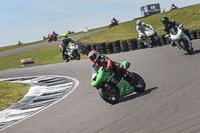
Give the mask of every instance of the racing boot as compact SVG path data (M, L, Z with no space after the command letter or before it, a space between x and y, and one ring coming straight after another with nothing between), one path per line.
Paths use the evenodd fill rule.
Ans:
M175 47L176 45L174 41L170 41L172 42L170 43L172 47Z
M133 87L135 79L132 73L131 72L127 72L126 75L126 79Z

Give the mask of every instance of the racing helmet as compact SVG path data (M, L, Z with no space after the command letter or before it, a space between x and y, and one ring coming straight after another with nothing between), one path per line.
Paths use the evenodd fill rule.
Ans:
M67 39L68 38L68 34L66 33L64 33L63 36L64 39Z
M91 61L95 63L95 61L96 63L99 57L99 53L97 51L93 50L89 52L88 56Z
M162 20L163 25L164 24L168 24L169 22L169 18L167 17L163 17Z
M143 24L142 23L142 21L141 20L137 20L136 24L139 25Z

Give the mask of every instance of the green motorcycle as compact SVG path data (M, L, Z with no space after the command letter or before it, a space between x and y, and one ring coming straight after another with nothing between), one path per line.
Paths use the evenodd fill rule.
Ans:
M92 74L91 85L94 87L98 90L99 90L99 93L102 99L111 104L115 104L119 102L119 99L135 91L135 92L140 93L144 91L146 87L146 86L145 82L141 76L136 73L133 73L134 79L132 85L128 82L124 76L114 73L116 72L110 71L105 71L102 66L97 70L93 70L95 71L93 75ZM118 62L120 66L126 69L128 69L130 65L131 64L127 61L123 61L125 62Z

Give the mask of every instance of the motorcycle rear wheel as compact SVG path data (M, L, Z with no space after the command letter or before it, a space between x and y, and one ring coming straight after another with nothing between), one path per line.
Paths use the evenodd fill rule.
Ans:
M75 52L76 56L75 54L76 57L76 60L80 60L80 55L78 51Z
M109 90L106 88L103 87L99 89L99 93L102 99L108 103L113 104L115 104L119 102L119 91L117 87L111 88L111 90Z
M67 58L69 58L69 56L65 54L66 55L62 55L65 57L62 58L66 61L64 62L68 62L71 61Z
M140 75L136 73L132 73L135 79L134 84L135 90L134 91L138 93L140 93L144 91L146 87L145 81L144 80Z

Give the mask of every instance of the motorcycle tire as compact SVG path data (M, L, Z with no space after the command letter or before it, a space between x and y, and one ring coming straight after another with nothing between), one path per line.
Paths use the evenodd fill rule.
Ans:
M78 51L76 51L75 55L76 53L76 60L80 60L80 55Z
M115 104L119 102L119 91L117 87L112 88L111 92L107 92L109 91L105 88L103 87L99 89L99 93L102 99L108 103L113 104Z
M138 93L144 92L144 91L146 87L146 85L144 80L139 74L132 72L134 73L132 73L134 77L134 82L133 80L135 89L134 91Z
M63 58L65 62L69 62L71 60L68 59L68 55L63 55L64 57Z
M157 46L162 46L161 40L159 36L157 36L155 40L156 40Z
M189 44L185 41L187 40L181 40L180 43L187 52L187 53L191 55L192 54L193 54L191 50L189 50Z

